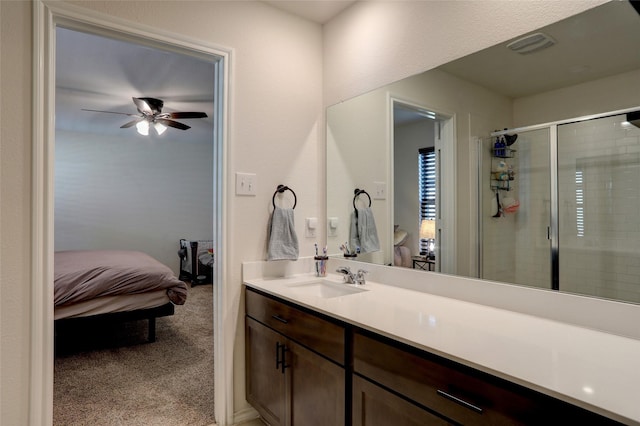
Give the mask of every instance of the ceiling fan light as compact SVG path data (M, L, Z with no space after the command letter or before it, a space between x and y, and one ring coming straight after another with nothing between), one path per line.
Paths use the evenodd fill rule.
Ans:
M157 122L154 125L154 127L158 135L162 135L166 130L168 128L164 124Z
M139 134L146 136L148 136L149 132L149 124L146 120L142 120L136 124L136 127Z

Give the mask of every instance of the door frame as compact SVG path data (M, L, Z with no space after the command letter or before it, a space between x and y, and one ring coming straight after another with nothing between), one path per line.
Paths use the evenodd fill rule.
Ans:
M228 271L226 217L223 206L227 205L226 176L228 168L228 118L230 67L232 56L231 49L204 43L158 29L60 2L47 0L36 0L33 4L33 90L32 153L31 282L31 319L29 403L29 424L33 426L51 425L53 421L53 361L54 357L53 310L54 197L55 109L55 28L62 23L66 28L79 29L97 34L117 35L122 39L148 43L207 58L214 64L216 76L214 96L217 107L214 119L213 193L214 227L216 260L214 294L214 362L216 366L214 373L214 415L219 425L230 424L233 414L233 380L225 371L232 371L232 359L224 349L226 343L234 338L224 325L225 283Z
M427 106L391 93L388 95L389 139L389 176L390 188L394 188L394 149L395 145L394 122L394 107L396 103L418 111L427 111L435 113L436 117L435 135L435 145L437 178L436 203L436 244L435 248L436 256L436 271L452 274L457 273L456 238L456 199L453 191L443 194L442 187L456 188L456 159L457 145L455 119L455 114ZM389 197L389 216L392 225L394 221L395 201L393 191L388 191ZM394 254L392 234L390 240L390 253ZM393 225L389 229L393 235Z

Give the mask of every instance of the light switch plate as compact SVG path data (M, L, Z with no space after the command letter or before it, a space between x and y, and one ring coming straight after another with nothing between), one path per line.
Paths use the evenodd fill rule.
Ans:
M373 198L376 199L382 200L386 199L387 194L386 183L384 182L374 182L374 194Z
M256 181L256 174L252 173L244 173L236 172L236 195L256 196L257 192Z

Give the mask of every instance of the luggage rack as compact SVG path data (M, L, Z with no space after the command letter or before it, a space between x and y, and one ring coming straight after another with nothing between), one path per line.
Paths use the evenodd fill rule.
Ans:
M200 284L212 284L213 280L213 268L214 262L213 241L209 240L194 240L180 239L179 243L180 247L178 251L178 255L180 259L180 265L179 280L190 280L192 286Z

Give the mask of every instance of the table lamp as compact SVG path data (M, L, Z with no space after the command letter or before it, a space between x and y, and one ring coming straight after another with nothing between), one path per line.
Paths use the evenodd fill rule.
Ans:
M428 252L421 251L420 254L425 255L429 258L434 258L433 251L434 245L433 241L435 237L435 220L422 219L420 225L419 236L421 240L428 240Z

